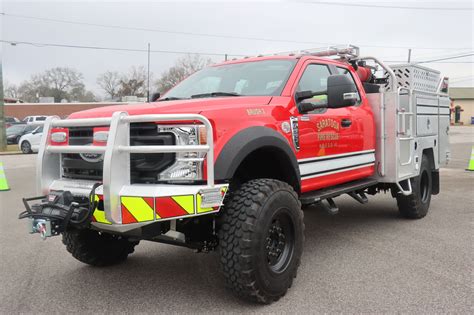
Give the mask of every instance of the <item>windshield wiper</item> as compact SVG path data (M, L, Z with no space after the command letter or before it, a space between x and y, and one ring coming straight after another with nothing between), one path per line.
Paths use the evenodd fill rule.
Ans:
M184 99L186 98L176 97L168 97L161 99L157 100L157 102L165 101L180 100Z
M213 92L209 93L205 93L192 95L191 98L196 98L211 97L228 96L241 96L240 94L233 92Z

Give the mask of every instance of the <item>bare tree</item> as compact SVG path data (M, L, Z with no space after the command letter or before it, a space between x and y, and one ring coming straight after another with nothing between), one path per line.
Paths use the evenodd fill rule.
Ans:
M175 65L171 67L168 71L164 72L159 80L157 80L155 84L158 90L159 91L164 93L173 87L188 76L212 63L212 60L208 58L204 58L197 54L191 55L188 54L181 58L176 61Z
M18 92L19 87L16 85L5 80L4 83L4 95L5 97L14 98L19 98L19 90Z
M127 74L124 74L120 80L120 88L118 92L118 96L128 96L132 95L142 97L146 95L147 84L147 72L145 66L132 66Z
M45 71L43 78L52 88L61 91L65 91L70 88L72 88L79 84L83 78L82 74L75 70L70 68L64 67L56 67Z
M118 96L118 93L121 86L121 77L118 71L106 71L98 76L97 80L97 84L103 89L112 100Z
M95 97L91 98L92 94L87 92L84 84L82 80L83 77L81 73L73 69L65 67L56 67L39 74L32 75L30 80L25 81L18 87L18 93L20 98L28 102L38 102L38 97L45 96L54 97L55 101L59 102L65 99L69 101L93 101Z

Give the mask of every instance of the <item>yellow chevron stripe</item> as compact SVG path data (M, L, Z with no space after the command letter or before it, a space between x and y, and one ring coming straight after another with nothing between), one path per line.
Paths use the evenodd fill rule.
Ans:
M202 196L199 194L197 194L197 213L203 213L211 211L215 210L212 208L201 208Z
M150 221L154 221L154 209L149 206L145 200L141 197L121 197L121 202L127 209L135 218L139 222Z
M194 214L194 195L184 195L182 196L172 196L171 198L178 204L189 214Z
M105 218L105 212L96 208L93 214L94 217L97 222L107 224L113 224ZM97 202L99 202L99 198L96 194L94 197L94 200Z
M111 224L113 224L105 218L105 212L100 210L95 210L93 215L95 219L98 223Z

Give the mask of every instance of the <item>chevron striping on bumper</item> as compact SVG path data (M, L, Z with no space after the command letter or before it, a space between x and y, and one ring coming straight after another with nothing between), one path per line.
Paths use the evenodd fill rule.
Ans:
M194 195L184 195L182 196L172 196L171 198L187 212L187 214L194 214Z
M175 199L174 197L158 197L155 199L156 203L156 207L155 209L157 216L163 219L166 218L185 216L191 214L187 211L191 211L192 215L194 212L194 198L191 194L191 196L180 196L184 198ZM191 204L190 205L190 200L192 200L192 208L190 208Z
M155 220L154 213L154 202L153 198L149 197L139 197L121 196L122 214L122 220L123 224L132 223L151 221Z
M99 209L99 205L97 205L96 209L94 211L92 219L94 223L95 222L106 224L112 224L111 222L107 220L105 216L105 211L104 213L103 209ZM103 200L103 195L95 195L94 197L94 201L98 204L100 203L99 202Z

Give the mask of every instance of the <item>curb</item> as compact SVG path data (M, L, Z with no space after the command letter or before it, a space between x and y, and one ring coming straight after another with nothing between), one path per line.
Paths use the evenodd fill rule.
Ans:
M20 151L1 151L0 154L0 156L5 155L15 155L24 154Z

